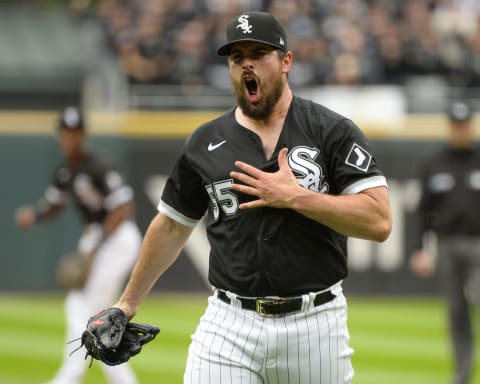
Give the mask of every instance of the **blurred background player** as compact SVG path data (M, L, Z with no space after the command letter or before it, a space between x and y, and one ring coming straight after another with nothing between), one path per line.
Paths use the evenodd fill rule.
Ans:
M51 183L43 197L36 205L20 207L17 211L15 219L19 227L26 230L42 220L58 215L70 197L77 207L85 224L85 229L78 243L78 252L92 259L92 263L89 275L83 288L69 291L66 297L65 305L67 326L66 331L66 341L71 341L79 337L83 331L90 315L99 311L109 304L119 293L136 259L141 241L141 234L133 219L133 189L124 183L122 176L104 159L87 149L87 135L83 115L77 107L67 107L61 113L58 128L59 145L64 158L63 163L56 169ZM79 384L88 363L81 352L68 356L74 347L73 343L66 346L63 364L51 384ZM135 375L127 363L116 367L102 366L110 384L132 384L137 382Z
M471 106L462 101L457 101L451 104L448 112L449 124L449 132L448 143L429 160L424 165L421 177L422 187L422 195L418 209L420 216L421 229L417 240L418 248L412 255L410 260L412 268L417 275L426 278L433 275L435 267L435 259L422 245L423 235L429 231L435 232L438 238L438 267L448 306L451 334L456 362L455 384L469 383L473 362L473 323L471 317L472 304L478 305L480 296L480 210L480 151L474 140Z

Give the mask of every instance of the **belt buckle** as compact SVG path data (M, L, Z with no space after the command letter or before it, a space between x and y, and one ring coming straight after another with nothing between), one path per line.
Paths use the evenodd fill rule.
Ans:
M257 299L256 302L256 311L260 316L265 317L273 317L276 315L274 314L270 314L265 312L265 305L272 305L281 304L285 302L284 300L266 299Z

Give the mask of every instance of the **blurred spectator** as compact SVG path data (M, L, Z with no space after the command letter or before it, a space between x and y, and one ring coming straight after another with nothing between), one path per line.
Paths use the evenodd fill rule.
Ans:
M402 30L400 24L396 21L398 9L391 4L395 4L384 0L378 0L372 2L368 9L366 19L366 25L367 31L377 51L380 76L380 82L391 84L401 84L406 70L405 64L404 49L402 37Z
M402 31L402 36L404 36L404 43L405 61L409 72L416 74L431 74L440 72L440 43L439 36L435 34L430 21L430 4L428 0L408 0L403 8Z
M463 86L469 80L469 73L464 69L468 67L469 54L468 43L470 39L479 33L478 15L471 11L474 9L461 1L442 0L432 13L432 26L441 41L439 55L450 77L451 82L455 82L455 85Z
M226 20L244 10L256 9L272 12L286 27L291 40L289 44L294 54L298 67L291 75L292 87L312 86L322 84L401 84L409 75L436 74L445 76L451 85L479 86L480 80L480 3L475 0L235 0L228 1L212 0L99 0L96 13L104 28L107 45L118 58L121 67L132 83L144 82L162 84L189 85L209 85L220 89L231 87L224 72L224 65L212 52L219 45Z
M201 19L195 20L195 19L184 24L175 37L175 41L173 46L176 56L175 67L172 73L172 79L174 83L184 86L195 85L202 85L204 81L204 75L206 56L208 54L207 43L207 33L205 24Z

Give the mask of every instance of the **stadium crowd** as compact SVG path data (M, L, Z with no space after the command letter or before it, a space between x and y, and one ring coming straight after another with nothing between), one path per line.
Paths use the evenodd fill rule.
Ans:
M480 86L480 3L476 0L219 0L103 0L98 3L97 12L105 33L106 43L119 60L120 66L132 83L172 84L177 85L208 85L222 89L230 88L224 58L216 56L216 48L224 38L224 24L235 15L245 10L253 9L269 11L279 18L288 29L289 47L294 53L295 64L289 78L292 87L298 87L323 84L342 85L371 84L402 84L408 75L434 74L443 75L452 86Z

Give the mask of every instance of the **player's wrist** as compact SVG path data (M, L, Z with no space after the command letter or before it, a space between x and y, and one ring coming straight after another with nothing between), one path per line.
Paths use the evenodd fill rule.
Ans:
M306 204L308 197L308 195L310 191L304 188L300 188L296 194L294 195L289 199L287 201L288 208L292 209L296 211L302 211L306 209Z
M44 200L40 200L40 201L36 203L33 207L31 207L33 218L33 222L35 223L40 221L45 218L48 214L50 210L50 205Z
M138 309L138 305L129 302L125 300L119 300L119 301L111 307L116 308L117 308L123 311L129 320L133 318L136 314Z
M38 222L42 219L42 211L36 206L34 206L31 211L32 213L32 224L34 224Z

